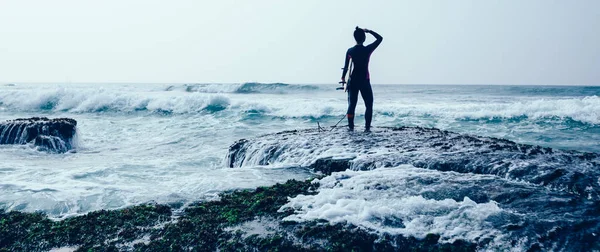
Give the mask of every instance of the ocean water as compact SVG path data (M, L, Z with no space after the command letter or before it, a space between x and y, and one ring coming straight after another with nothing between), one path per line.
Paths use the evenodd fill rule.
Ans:
M288 130L334 126L344 115L347 106L345 93L335 89L337 85L246 84L8 84L0 86L0 121L38 116L54 118L67 117L77 120L76 149L67 153L58 154L39 151L29 145L3 145L0 150L0 207L8 210L43 211L56 218L80 214L95 210L120 208L145 202L180 203L214 199L221 191L269 185L291 179L307 179L312 173L299 167L297 162L280 162L267 165L246 165L234 169L227 167L225 159L230 145L241 138L259 138L263 135ZM563 86L401 85L373 85L375 100L373 126L417 126L432 127L459 133L507 139L518 143L585 152L600 152L600 87ZM346 204L342 201L325 204L318 199L296 198L289 205L302 210L302 203L326 208L315 213L307 210L289 219L304 219L319 218L337 222L342 215L345 221L353 222L370 215L378 216L398 210L398 218L415 220L412 229L383 228L388 231L418 236L426 234L417 217L427 215L414 209L397 208L397 198L405 206L426 206L448 212L440 221L439 228L458 226L441 237L449 241L457 238L480 237L500 231L484 228L468 230L463 225L475 225L490 214L501 211L496 202L478 203L465 199L434 202L406 192L405 186L397 184L386 197L374 196L368 192L352 192L356 187L337 189L350 195L362 195L362 201ZM456 174L434 174L409 167L404 169L374 171L370 173L343 175L356 178L351 182L364 185L386 178L402 181L417 176L447 176L447 183L460 180ZM323 194L333 187L336 176L323 178ZM363 125L364 103L359 99L357 125ZM488 180L493 178L487 175L473 179ZM365 211L365 204L379 209ZM346 216L335 211L347 211ZM339 126L347 125L344 119ZM339 196L324 196L334 199Z

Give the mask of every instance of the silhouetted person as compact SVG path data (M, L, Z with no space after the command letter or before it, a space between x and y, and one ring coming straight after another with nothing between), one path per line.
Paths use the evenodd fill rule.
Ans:
M354 37L357 44L353 47L349 48L346 54L345 63L341 80L345 83L345 78L348 68L350 60L352 60L354 66L350 76L347 89L348 93L348 107L347 114L349 129L354 130L354 115L356 106L358 99L358 93L360 92L366 106L365 119L365 131L370 131L372 117L373 101L373 94L370 82L368 67L370 56L383 40L382 36L373 31L366 29L362 29L357 26L354 32ZM366 46L363 45L366 38L365 33L371 33L376 39L376 41Z

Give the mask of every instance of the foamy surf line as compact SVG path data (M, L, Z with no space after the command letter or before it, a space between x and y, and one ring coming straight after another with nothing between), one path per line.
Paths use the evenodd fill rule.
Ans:
M166 88L165 91L173 91L175 90L189 92L212 93L226 93L249 94L263 93L270 94L286 94L294 92L312 92L321 90L325 90L322 87L315 85L285 84L286 83L263 83L249 82L251 83L231 84L186 84L177 86L173 85Z
M284 212L294 211L294 214L287 216L282 220L304 223L326 220L331 224L354 225L365 229L384 237L388 235L400 235L425 240L433 234L437 235L437 242L441 243L454 244L458 241L467 241L478 245L478 251L528 251L532 248L546 249L585 248L585 240L594 241L599 240L595 232L600 228L598 218L580 206L565 203L579 200L563 192L548 194L545 188L523 182L515 182L491 175L466 174L427 170L408 165L403 165L396 167L389 167L366 171L351 171L337 172L312 182L319 187L314 195L299 195L290 199L279 211ZM583 230L574 226L582 225L588 227ZM568 216L560 213L570 213L574 216Z
M417 168L407 165L398 167L377 169L370 171L353 171L339 172L313 182L319 185L317 195L300 195L291 199L280 211L291 209L295 210L295 214L288 216L283 220L301 222L319 220L326 220L332 223L350 223L377 232L413 236L423 240L430 233L440 235L440 242L451 243L457 240L465 240L476 243L482 240L491 239L502 245L505 234L498 228L502 225L493 221L493 216L498 216L505 211L493 200L478 203L466 196L458 200L450 198L434 199L448 193L457 186L469 181L475 183L495 180L494 176L477 175L471 174L467 175L450 172L440 172Z
M141 91L136 91L125 88L118 90L107 88L84 87L72 88L51 86L43 89L9 88L0 93L0 111L10 112L77 113L101 113L106 112L127 113L150 112L156 113L193 114L212 113L222 111L229 114L258 114L269 117L294 118L317 118L338 116L346 113L345 94L331 90L332 86L247 83L243 84L195 84L165 87L161 86ZM485 120L502 119L513 122L515 118L528 122L541 123L554 120L571 121L600 126L600 97L594 96L546 98L513 98L501 101L480 102L453 100L442 100L416 99L411 97L390 101L385 101L375 106L374 113L385 121L413 118L420 120L435 118L448 122L467 120ZM301 90L312 92L331 92L332 99L311 100L303 97ZM239 95L240 93L258 96L255 100ZM262 95L281 94L276 96L262 97ZM363 112L359 108L358 115Z

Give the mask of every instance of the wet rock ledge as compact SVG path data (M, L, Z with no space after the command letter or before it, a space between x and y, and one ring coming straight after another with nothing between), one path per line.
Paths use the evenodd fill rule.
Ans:
M12 145L32 144L42 150L52 152L63 153L73 149L73 139L76 133L76 127L77 123L74 119L64 118L51 119L43 117L32 117L34 118L17 119L0 122L0 144L14 144Z
M600 200L600 185L597 180L600 176L600 154L555 149L539 146L516 143L510 140L456 133L434 128L410 127L379 127L373 129L373 133L347 132L344 128L328 132L313 130L295 130L266 135L250 139L242 139L231 145L226 160L230 168L263 165L278 164L299 165L327 175L338 171L351 170L370 170L382 167L393 167L403 164L410 164L416 167L434 170L493 175L511 180L519 180L563 190L595 200Z

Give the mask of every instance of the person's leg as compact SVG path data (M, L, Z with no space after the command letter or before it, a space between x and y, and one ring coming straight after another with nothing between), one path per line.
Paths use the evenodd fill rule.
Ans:
M348 90L348 104L347 117L349 128L352 130L354 127L354 121L355 109L357 104L358 98L358 94L359 90L355 85Z
M369 132L371 124L372 119L373 107L373 101L374 101L372 89L370 83L367 79L367 83L361 87L361 95L364 101L366 107L365 116L365 130Z

